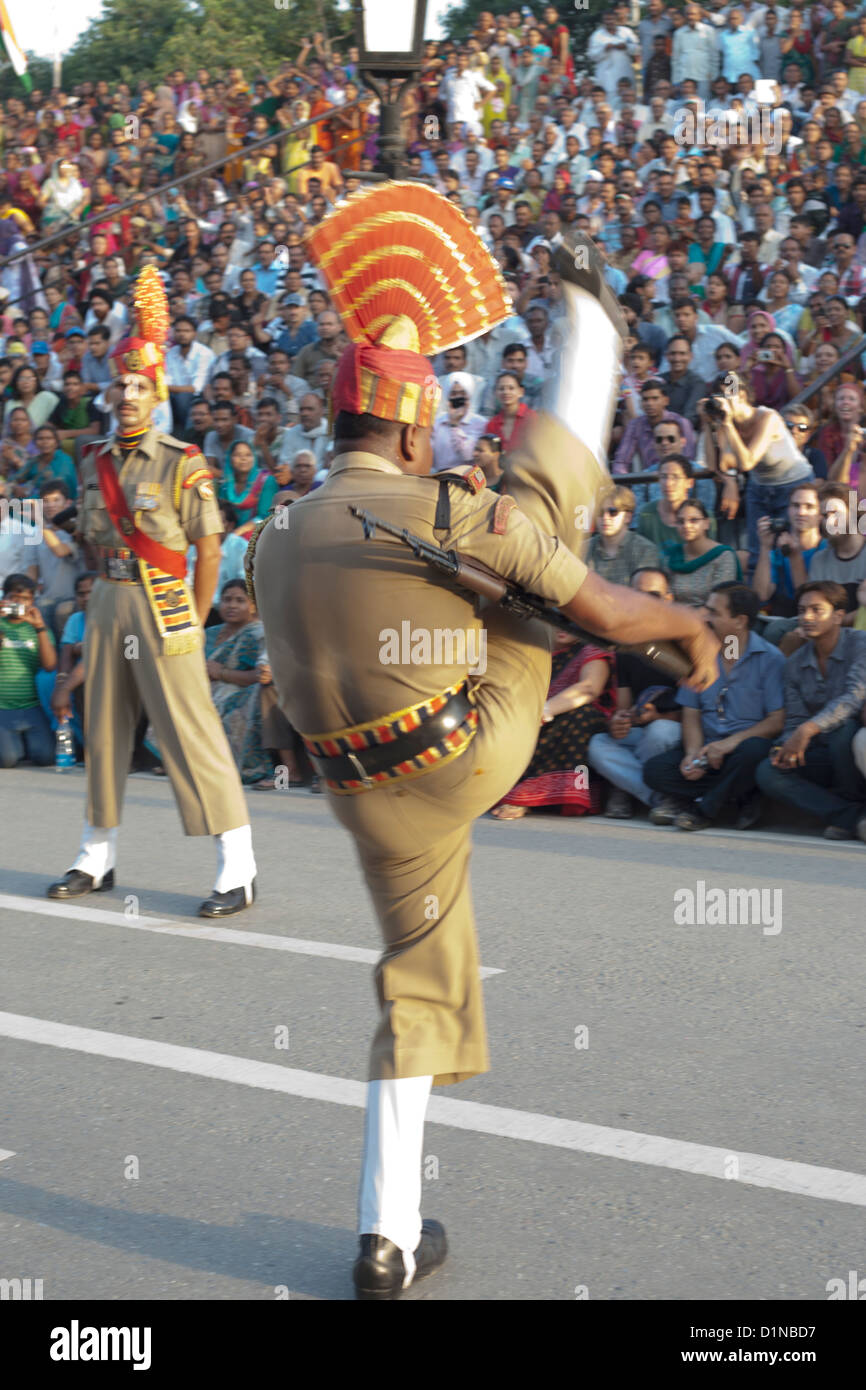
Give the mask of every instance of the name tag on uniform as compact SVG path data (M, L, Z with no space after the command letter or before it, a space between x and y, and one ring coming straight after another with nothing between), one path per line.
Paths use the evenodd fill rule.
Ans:
M159 504L159 496L161 489L161 483L156 483L140 484L137 489L133 505L133 510L155 510Z

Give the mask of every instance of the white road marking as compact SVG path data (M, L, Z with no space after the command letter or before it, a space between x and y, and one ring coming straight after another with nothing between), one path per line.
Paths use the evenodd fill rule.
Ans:
M15 1156L15 1151L9 1151L0 1149L0 1162L4 1161L9 1158Z
M763 1187L807 1197L866 1206L866 1176L853 1173L751 1153L477 1103L456 1101L433 1096L428 1105L427 1120L454 1128L654 1166L752 1186ZM0 1013L0 1036L128 1062L136 1062L173 1071L362 1109L366 1102L366 1083L288 1068L271 1063L8 1013ZM737 1178L728 1178L732 1158L737 1159Z
M248 946L353 962L375 965L381 953L374 950L332 943L293 938L213 926L187 927L175 920L156 917L129 917L122 912L19 896L0 894L0 909L86 921L101 925L119 926L134 930L243 946ZM482 979L504 973L503 969L481 966L479 973Z

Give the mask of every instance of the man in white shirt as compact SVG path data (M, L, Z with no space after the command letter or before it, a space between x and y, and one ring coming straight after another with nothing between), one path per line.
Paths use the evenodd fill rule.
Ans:
M291 463L297 453L301 450L309 450L314 455L317 467L323 467L330 440L330 434L327 421L323 417L323 401L319 395L311 392L301 397L299 404L299 420L297 424L285 430L280 453L280 461Z
M440 95L446 102L447 119L452 133L472 131L479 135L483 129L478 108L486 92L495 92L495 84L489 81L480 72L469 67L469 54L462 50L457 56L457 65L445 77L440 87Z
M193 318L181 316L175 320L172 327L175 343L166 353L165 364L165 376L169 391L172 408L174 433L180 433L185 430L192 398L203 393L215 355L209 347L196 339L196 326Z
M603 15L603 25L594 31L590 39L587 51L588 60L594 65L593 70L596 81L604 87L609 101L613 103L617 96L617 85L621 77L633 78L632 62L640 50L636 35L630 28L618 25L615 13L611 11Z

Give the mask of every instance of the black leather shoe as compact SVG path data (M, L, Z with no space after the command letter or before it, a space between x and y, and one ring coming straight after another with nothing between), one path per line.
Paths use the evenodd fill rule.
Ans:
M62 879L50 885L46 891L46 896L52 899L67 899L80 897L93 892L99 892L111 889L114 885L114 869L109 870L104 876L101 882L98 886L93 876L76 869L70 869Z
M561 278L590 294L598 300L622 338L625 339L629 331L623 312L616 295L604 277L604 261L592 239L584 231L565 232L560 244L555 246L551 259L554 270Z
M225 892L214 891L209 898L200 905L198 912L199 917L214 918L221 918L236 914L252 904L256 896L256 879L254 878L248 890L244 886Z
M406 1283L406 1271L402 1252L399 1247L384 1236L363 1233L360 1237L360 1253L353 1267L353 1279L357 1300L399 1300ZM416 1267L411 1283L432 1274L443 1264L447 1256L447 1243L444 1227L437 1221L428 1219L423 1221L421 1239L414 1253Z
M762 797L759 792L750 796L744 803L741 808L735 824L735 829L739 831L747 831L757 824L761 817L763 805Z

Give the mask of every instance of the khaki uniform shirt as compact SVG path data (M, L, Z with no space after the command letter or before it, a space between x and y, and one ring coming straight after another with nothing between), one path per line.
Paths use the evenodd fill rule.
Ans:
M338 455L323 486L283 512L284 527L272 520L260 536L255 553L254 577L258 607L266 627L269 655L282 708L300 733L311 737L372 720L425 700L466 678L471 664L444 634L478 632L483 627L474 600L396 539L381 532L366 541L361 523L347 509L352 503L433 543L484 563L492 570L559 606L571 600L587 574L586 566L557 539L542 532L516 507L485 489L476 495L450 484L451 528L446 534L433 530L439 487L436 476L410 476L372 453L351 452ZM436 661L436 640L442 639ZM400 659L394 662L395 641Z
M126 457L116 441L98 440L97 452L108 444L126 502L135 523L144 534L171 550L185 552L190 543L209 535L222 533L223 525L217 502L215 485L211 478L202 478L187 488L182 484L195 473L209 468L202 455L185 456L187 444L151 427L134 451ZM128 549L128 541L113 525L99 487L95 457L87 455L81 469L82 495L79 523L80 533L89 545ZM181 469L180 476L179 503L175 506L175 490L179 464Z

